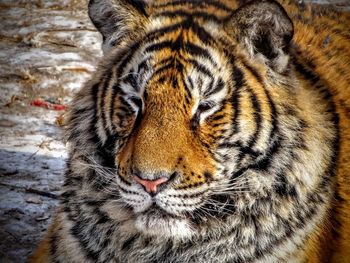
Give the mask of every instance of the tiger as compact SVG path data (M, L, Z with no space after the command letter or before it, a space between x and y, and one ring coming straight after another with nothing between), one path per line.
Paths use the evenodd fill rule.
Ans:
M49 229L29 262L165 262L232 262L267 262L350 262L350 13L284 0L255 0L251 1L225 0L89 0L88 12L92 22L102 36L103 57L93 76L76 94L71 104L65 126L69 154L60 204Z

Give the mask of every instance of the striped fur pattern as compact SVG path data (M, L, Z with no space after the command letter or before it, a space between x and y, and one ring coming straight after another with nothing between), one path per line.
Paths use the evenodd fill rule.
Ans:
M90 0L89 15L103 37L104 57L97 73L75 97L67 124L67 136L70 152L61 204L55 220L32 260L40 262L350 262L349 182L350 118L350 16L287 1L279 3L269 0L248 2L217 0L170 1ZM150 195L133 178L133 174L147 180L168 179L156 195Z

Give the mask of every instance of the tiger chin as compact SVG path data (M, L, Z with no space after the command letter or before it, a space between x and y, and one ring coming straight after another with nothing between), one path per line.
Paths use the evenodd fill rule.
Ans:
M350 262L350 75L350 15L290 1L249 1L210 0L194 1L91 0L88 7L90 19L102 35L104 55L93 78L74 96L65 128L69 154L60 205L49 229L30 262L266 262Z

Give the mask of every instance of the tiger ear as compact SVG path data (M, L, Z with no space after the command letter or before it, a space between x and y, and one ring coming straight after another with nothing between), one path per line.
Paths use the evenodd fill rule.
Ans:
M288 50L289 44L293 36L293 23L286 12L280 4L272 0L256 0L246 3L235 11L228 25L228 29L247 50L250 55L263 61L264 63L275 71L282 72L286 69L289 61Z
M147 4L146 0L89 0L88 10L89 16L92 22L102 35L103 39L103 49L105 53L110 47L114 46L123 40L127 36L131 38L144 27L147 16L146 10L147 8Z

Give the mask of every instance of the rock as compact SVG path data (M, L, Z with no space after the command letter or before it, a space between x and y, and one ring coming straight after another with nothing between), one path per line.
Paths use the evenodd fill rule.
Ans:
M42 204L42 200L38 197L29 197L25 198L25 200L27 203L38 204Z
M44 221L50 218L50 214L45 213L40 216L35 218L36 221Z
M0 127L10 128L16 126L17 123L7 119L0 119Z

